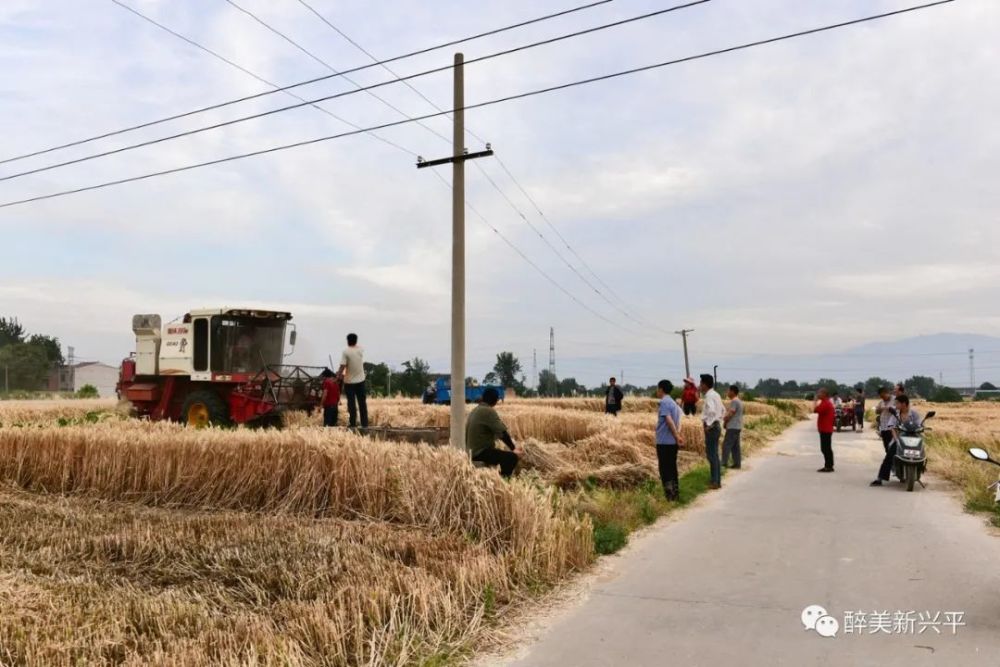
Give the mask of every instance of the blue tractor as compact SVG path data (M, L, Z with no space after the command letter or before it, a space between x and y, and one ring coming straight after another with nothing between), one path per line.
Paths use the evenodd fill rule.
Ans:
M426 389L422 398L424 404L450 405L451 401L451 389L450 376L437 376L433 384ZM500 400L504 401L505 393L504 387L495 385L479 385L465 387L465 403L476 403L481 401L484 391L488 388L493 388L498 392Z

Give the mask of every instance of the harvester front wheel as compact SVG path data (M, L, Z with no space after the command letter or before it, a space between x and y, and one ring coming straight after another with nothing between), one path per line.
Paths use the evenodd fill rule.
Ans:
M182 419L189 426L201 428L213 425L220 426L230 423L228 406L216 392L208 390L200 390L191 393L184 402L182 409Z

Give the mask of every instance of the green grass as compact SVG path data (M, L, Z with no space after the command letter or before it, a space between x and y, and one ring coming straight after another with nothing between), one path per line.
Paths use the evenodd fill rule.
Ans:
M577 499L580 509L591 517L593 523L595 550L600 555L612 554L626 546L630 534L639 528L650 525L677 507L687 505L709 489L710 473L708 466L704 465L693 469L680 477L680 499L676 502L666 501L660 481L649 480L637 488L625 490L617 490L592 487L585 489Z

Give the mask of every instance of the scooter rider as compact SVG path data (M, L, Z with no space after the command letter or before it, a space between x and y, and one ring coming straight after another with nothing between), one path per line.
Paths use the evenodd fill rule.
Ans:
M910 408L909 397L905 394L898 394L895 399L896 408L889 408L889 432L891 436L891 441L887 448L885 457L880 468L877 479L871 482L870 486L882 486L883 482L889 481L901 430L921 428L922 420L919 414Z

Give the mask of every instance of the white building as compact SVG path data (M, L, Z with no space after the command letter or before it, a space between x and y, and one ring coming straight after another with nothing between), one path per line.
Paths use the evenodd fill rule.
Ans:
M76 392L86 385L92 385L98 390L100 398L116 398L116 387L119 377L119 368L98 362L83 362L70 367L71 371L72 391Z

